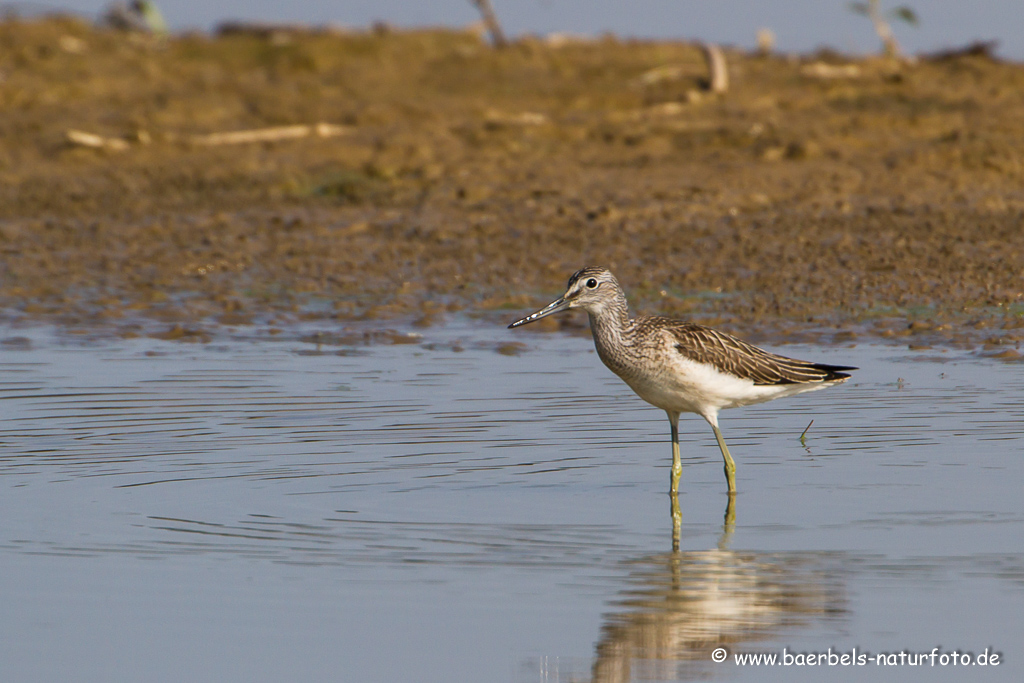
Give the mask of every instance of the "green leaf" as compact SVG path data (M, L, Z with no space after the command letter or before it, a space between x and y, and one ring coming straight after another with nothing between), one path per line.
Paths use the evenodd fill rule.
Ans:
M918 18L914 10L909 7L904 5L894 9L890 14L893 18L899 19L911 25L918 25Z
M868 4L864 2L852 2L848 5L850 10L856 13L861 14L867 16L870 12Z

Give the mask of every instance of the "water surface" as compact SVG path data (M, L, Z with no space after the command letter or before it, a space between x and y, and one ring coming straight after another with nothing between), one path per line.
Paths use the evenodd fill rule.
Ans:
M674 552L667 491L670 459L667 420L602 368L589 339L457 325L428 330L421 344L351 348L284 340L239 338L198 345L144 339L113 341L67 339L44 329L6 330L0 360L0 591L5 613L0 640L0 680L152 681L203 680L516 681L880 679L878 667L738 667L734 653L799 652L998 651L1002 665L971 670L970 680L1018 681L1024 670L1016 648L1024 621L1024 512L1021 508L1024 366L983 360L955 351L911 352L892 347L782 347L788 355L862 367L845 386L725 413L721 425L738 464L734 529L722 526L728 497L711 429L693 415L681 421L684 472L679 550ZM895 680L965 680L964 668L904 667L884 673ZM513 338L527 345L519 356L495 352ZM731 653L724 665L710 661L717 646ZM804 444L797 438L813 418Z

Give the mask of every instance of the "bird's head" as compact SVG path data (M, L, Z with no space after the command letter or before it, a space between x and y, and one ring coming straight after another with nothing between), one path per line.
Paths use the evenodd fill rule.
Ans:
M543 308L528 316L512 323L509 328L521 326L567 309L582 308L592 315L599 316L607 307L619 304L619 300L623 297L620 285L614 276L608 269L601 267L587 266L574 273L569 279L566 291L562 296Z

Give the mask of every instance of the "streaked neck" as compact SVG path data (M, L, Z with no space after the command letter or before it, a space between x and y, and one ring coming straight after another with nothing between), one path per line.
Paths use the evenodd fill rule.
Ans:
M621 339L629 326L629 314L627 302L620 290L615 298L607 302L599 309L588 311L592 331L596 339Z

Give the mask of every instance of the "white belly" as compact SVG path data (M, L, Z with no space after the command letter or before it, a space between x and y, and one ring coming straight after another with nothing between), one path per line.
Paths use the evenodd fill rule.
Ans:
M654 372L645 372L630 376L623 374L619 376L642 398L653 405L668 411L696 413L706 417L717 415L720 410L765 402L782 397L824 388L832 384L825 382L771 385L755 385L753 381L721 372L710 366L694 362L680 356L672 364Z

